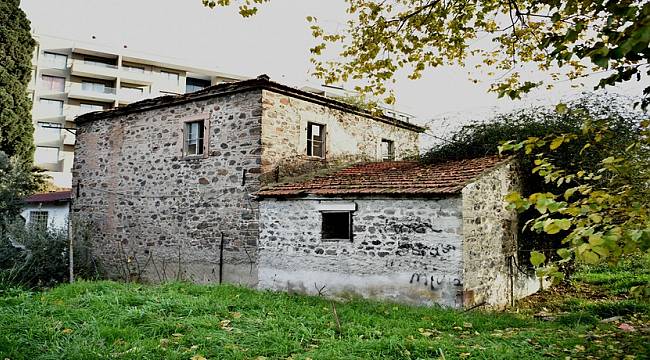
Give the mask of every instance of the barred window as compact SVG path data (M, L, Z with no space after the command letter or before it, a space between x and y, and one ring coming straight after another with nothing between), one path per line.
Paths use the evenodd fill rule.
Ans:
M48 224L48 219L49 215L48 211L30 211L30 216L29 223L33 226L39 229L46 229Z

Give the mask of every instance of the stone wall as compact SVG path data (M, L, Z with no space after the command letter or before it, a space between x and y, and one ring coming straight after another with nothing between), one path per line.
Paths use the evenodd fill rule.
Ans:
M380 161L380 147L382 138L394 141L396 159L399 160L419 155L418 140L419 136L417 132L392 125L367 116L345 111L271 91L263 90L262 134L263 154L262 170L264 174L279 170L279 177L294 176L334 163L348 163L358 161ZM324 125L326 129L326 157L328 164L324 163L321 159L307 156L307 125L309 121Z
M515 299L537 291L535 279L518 271L514 266L511 272L509 258L517 253L517 215L515 211L506 210L504 197L509 193L520 188L518 173L514 163L506 163L485 174L462 190L462 208L464 244L463 251L464 276L465 281L464 306L468 307L485 302L488 305L499 306L508 305L511 297L511 281Z
M321 239L321 215L319 207L337 200L300 199L281 201L266 199L260 202L259 288L315 294L323 287L326 294L332 296L353 295L394 300L408 303L429 305L435 303L453 306L461 306L459 295L463 287L462 270L461 228L462 224L460 196L444 199L368 198L342 201L346 203L355 202L358 209L353 213L354 236L352 241L329 241Z
M73 183L73 221L94 227L93 243L95 254L110 276L141 276L150 281L185 279L201 282L213 282L219 279L220 246L222 234L224 239L224 281L256 284L257 203L250 201L250 194L258 190L261 159L261 89L164 107L83 123L78 130ZM192 117L204 117L209 124L206 134L208 145L206 156L192 159L184 158L182 153L184 120Z

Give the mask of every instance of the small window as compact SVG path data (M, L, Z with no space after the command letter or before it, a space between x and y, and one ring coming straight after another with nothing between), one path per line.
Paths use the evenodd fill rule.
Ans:
M382 161L394 161L395 159L394 143L392 140L382 139L381 142L381 157Z
M61 77L42 75L42 79L43 89L55 91L63 92L65 88L65 78Z
M49 217L48 211L30 211L30 218L29 223L34 227L43 230L47 228L48 222L48 215Z
M115 60L114 59L110 59L98 57L89 56L85 56L84 59L84 63L87 64L95 66L105 67L110 68L118 68L115 64Z
M322 240L352 240L352 212L348 211L341 212L339 211L325 211L321 213L322 215Z
M204 121L194 121L185 123L185 135L184 150L185 156L190 156L203 155L204 145Z
M325 126L320 124L308 123L307 134L307 155L316 157L325 158Z
M44 52L43 54L43 58L44 60L57 68L63 69L66 68L67 64L67 55L60 54L49 52Z

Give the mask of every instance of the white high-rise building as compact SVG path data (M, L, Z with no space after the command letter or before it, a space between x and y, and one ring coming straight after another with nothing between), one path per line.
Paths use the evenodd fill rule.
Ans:
M55 186L66 188L71 186L75 138L75 117L84 113L122 106L145 99L171 94L182 94L195 91L215 84L240 80L244 77L192 66L158 56L131 52L127 48L113 49L97 44L75 41L42 35L33 35L38 43L32 62L33 70L29 88L33 103L32 117L35 128L34 139L36 148L35 155L35 165L46 170Z

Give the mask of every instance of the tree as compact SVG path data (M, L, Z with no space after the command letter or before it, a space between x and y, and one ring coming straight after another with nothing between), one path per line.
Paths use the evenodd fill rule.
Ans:
M19 0L0 0L0 150L10 157L16 157L22 161L32 164L34 151L33 136L34 130L30 113L32 104L28 96L28 85L32 72L31 60L36 43L30 34L30 23L25 14L19 7Z
M537 252L531 253L531 262L539 268L538 274L560 279L565 275L557 269L559 264L568 262L572 259L589 264L607 263L615 264L625 255L639 253L650 255L650 156L650 120L640 120L636 139L626 147L624 152L609 149L607 144L619 136L612 126L610 119L604 118L585 122L580 133L571 132L530 138L517 142L505 142L499 150L522 152L535 155L535 166L531 171L542 177L547 184L556 187L552 192L536 192L527 196L515 192L505 197L511 207L520 211L534 209L538 215L526 223L528 227L538 233L561 236L562 247L556 251L561 258L560 262L548 262L544 254ZM558 164L552 154L566 152L566 148L580 138L587 139L583 144L576 159L578 165L574 170ZM600 159L597 167L581 167L585 154L593 152L610 155ZM650 285L635 290L650 296Z
M554 79L563 76L576 80L593 72L608 72L607 76L600 81L598 88L650 75L650 3L646 0L396 0L347 0L350 19L341 33L327 33L313 17L307 17L317 44L311 50L314 55L315 74L329 83L352 80L363 81L357 88L361 92L385 97L387 104L395 100L385 84L401 69L406 69L413 80L419 78L425 69L450 64L463 64L471 56L478 56L490 73L495 73L496 79L490 89L502 96L517 98L534 88L544 85L542 81L526 75L523 64L533 63L539 71L549 73ZM247 18L257 13L257 5L270 0L202 0L203 4L210 7L238 4L240 14ZM339 54L342 60L324 61L318 57L332 44L341 48ZM484 38L491 38L496 46L488 48L475 48L473 44ZM650 101L650 85L644 91L642 106L646 107Z
M19 161L17 157L10 158L2 151L0 151L0 238L6 226L6 225L14 221L17 215L20 214L24 199L35 191L39 189L43 182L42 175L32 172L31 165L27 162Z

